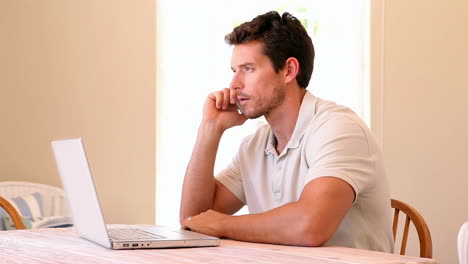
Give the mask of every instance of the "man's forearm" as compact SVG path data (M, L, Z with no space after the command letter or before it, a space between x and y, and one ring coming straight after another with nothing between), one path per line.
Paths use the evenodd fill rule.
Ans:
M260 214L256 214L237 216L227 216L222 227L222 235L229 238L245 241L304 246L319 246L328 240L327 233L325 230L320 230L317 228L321 224L313 221L320 219L308 214L304 214L304 210L298 202L293 202L272 210Z
M223 132L206 123L202 123L199 128L197 140L185 175L182 193L180 212L180 221L190 216L196 215L213 207L213 203L215 192L215 182L213 174L215 159L222 134Z
M185 220L183 226L195 231L217 237L225 237L237 240L244 241L291 245L304 246L319 246L326 242L335 231L337 226L331 225L326 219L319 216L316 212L304 213L307 210L304 205L299 202L293 202L260 214L252 214L237 216L233 216L220 213L213 210L208 211L194 217L190 220Z
M198 232L218 237L226 237L238 240L246 241L305 246L319 246L328 241L336 231L348 211L351 207L355 196L353 189L346 181L333 177L321 177L306 184L298 201L289 203L262 213L238 216L231 216L211 210L195 216L190 220L183 220L183 226Z

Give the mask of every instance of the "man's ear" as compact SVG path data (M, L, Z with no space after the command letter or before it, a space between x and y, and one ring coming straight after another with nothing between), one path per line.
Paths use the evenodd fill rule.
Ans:
M288 83L295 81L297 76L299 73L299 67L300 67L299 63L297 59L293 57L291 57L287 59L285 63L285 82Z

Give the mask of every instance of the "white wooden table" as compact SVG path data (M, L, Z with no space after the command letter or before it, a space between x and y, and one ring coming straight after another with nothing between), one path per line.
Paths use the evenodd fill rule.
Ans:
M341 247L298 247L242 242L222 239L220 247L162 249L114 250L108 249L77 237L73 228L63 229L41 229L10 231L0 231L0 263L4 264L17 263L25 264L32 263L85 263L89 264L106 263L122 264L127 263L161 263L165 264L184 263L196 264L201 263L216 263L231 264L238 263L293 264L297 263L320 264L393 264L440 263L436 260L405 256Z

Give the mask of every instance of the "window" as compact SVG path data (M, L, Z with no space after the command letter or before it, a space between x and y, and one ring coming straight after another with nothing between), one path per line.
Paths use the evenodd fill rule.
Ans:
M177 226L180 196L184 174L196 139L198 127L201 120L203 103L210 92L228 87L232 76L230 68L231 47L224 43L224 35L230 32L233 27L258 15L273 10L289 12L301 20L312 38L316 52L314 72L308 90L315 95L350 107L369 124L369 76L368 72L369 36L369 0L350 1L345 0L271 1L249 1L245 0L231 1L202 0L198 1L179 1L159 0L157 8L157 174L156 220L158 224ZM252 133L264 120L248 120L243 126L230 129L224 135L219 148L215 169L215 173L225 167L234 155L242 138Z

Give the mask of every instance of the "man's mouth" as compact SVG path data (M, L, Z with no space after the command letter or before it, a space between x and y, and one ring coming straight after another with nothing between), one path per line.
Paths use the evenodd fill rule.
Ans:
M246 104L249 99L250 98L244 97L238 97L238 100L239 104L243 105Z

